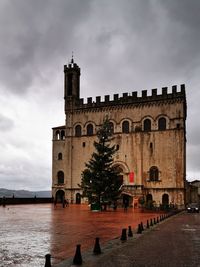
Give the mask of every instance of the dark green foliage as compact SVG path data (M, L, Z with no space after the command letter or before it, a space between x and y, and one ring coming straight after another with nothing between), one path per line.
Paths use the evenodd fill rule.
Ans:
M98 130L97 135L98 140L94 142L95 151L92 156L88 163L86 163L86 169L82 173L82 179L80 187L82 188L83 192L83 196L88 197L90 203L94 202L101 203L106 202L113 201L117 199L120 193L120 187L122 183L120 176L119 171L117 166L113 166L113 157L116 151L115 145L111 146L110 144L112 140L112 130L108 118L106 118L103 123L100 129Z

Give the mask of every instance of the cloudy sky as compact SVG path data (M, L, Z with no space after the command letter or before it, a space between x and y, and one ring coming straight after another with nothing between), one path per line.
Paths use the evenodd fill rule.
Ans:
M52 133L51 128L64 124L63 79L63 65L69 63L73 50L75 60L81 68L81 97L85 98L91 96L137 91L148 89L150 94L152 88L158 88L175 85L186 84L188 110L187 123L187 180L200 179L200 123L198 123L200 115L200 89L200 0L66 0L0 0L0 186L12 189L47 190L51 189L51 165Z

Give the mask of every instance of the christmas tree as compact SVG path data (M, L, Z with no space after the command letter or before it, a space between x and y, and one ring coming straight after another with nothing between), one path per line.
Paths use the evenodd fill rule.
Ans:
M88 198L89 203L98 203L100 207L100 205L104 203L113 202L118 198L121 192L120 190L122 183L121 177L119 171L118 166L113 166L114 159L113 158L117 150L115 145L110 146L113 139L113 133L111 124L106 116L101 127L98 131L97 136L98 140L94 142L95 151L92 156L88 163L86 163L86 169L82 173L81 187L83 191L83 196Z

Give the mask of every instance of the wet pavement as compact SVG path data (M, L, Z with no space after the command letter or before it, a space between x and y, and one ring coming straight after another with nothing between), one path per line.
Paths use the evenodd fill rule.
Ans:
M194 214L190 214L183 212L161 222L146 230L140 235L136 234L127 241L123 243L118 240L110 245L102 249L103 253L97 256L92 255L91 251L82 256L83 258L83 267L200 267L200 214L192 213ZM72 260L65 263L64 265L59 263L59 267L63 267L72 266Z
M40 267L44 266L44 255L48 253L52 254L52 261L53 265L60 262L69 257L73 256L76 244L81 244L82 251L86 250L94 246L94 239L100 236L101 244L105 244L109 240L113 239L120 236L122 228L127 228L130 224L134 230L140 222L146 223L147 219L158 217L158 213L151 213L143 212L130 208L126 213L122 208L115 211L94 212L90 211L87 205L71 205L65 208L58 206L55 208L50 204L38 204L36 205L21 205L0 207L0 267Z

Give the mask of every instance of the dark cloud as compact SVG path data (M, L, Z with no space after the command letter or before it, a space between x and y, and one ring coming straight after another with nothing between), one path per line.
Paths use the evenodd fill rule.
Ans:
M63 67L70 59L73 50L75 60L81 68L81 93L82 97L128 92L144 89L158 88L186 83L186 88L188 108L187 127L187 165L188 179L193 169L200 177L200 165L198 164L200 140L199 141L200 126L197 122L200 113L198 101L199 97L200 45L200 18L199 14L200 6L200 0L167 0L163 1L153 0L144 1L138 0L72 0L34 0L0 1L0 86L1 100L0 131L1 135L5 133L4 138L0 140L1 153L5 155L1 160L2 174L0 172L1 185L5 184L7 177L10 184L15 184L19 189L23 184L23 180L32 188L37 180L42 190L51 180L51 127L64 123L63 98Z
M2 41L0 45L1 55L0 76L1 82L6 88L6 89L18 94L22 94L28 90L32 83L36 82L50 69L54 68L53 64L66 54L66 57L73 48L74 35L78 26L87 15L89 11L89 1L82 1L78 0L72 1L55 1L51 0L47 1L29 1L21 0L17 2L12 1L8 1L0 4L3 8L0 8L1 25L5 26L0 28L0 38ZM63 62L66 58L62 58Z

